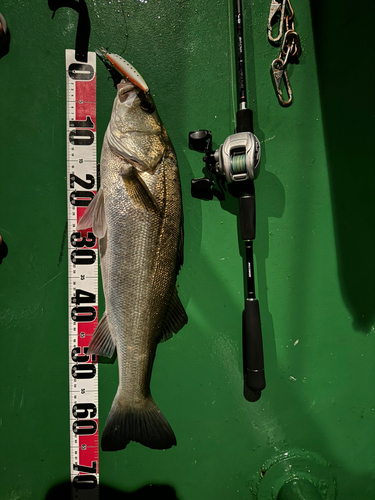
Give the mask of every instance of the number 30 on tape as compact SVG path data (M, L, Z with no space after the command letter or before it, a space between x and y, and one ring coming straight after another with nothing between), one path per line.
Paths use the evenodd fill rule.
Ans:
M97 324L98 306L98 252L96 239L91 230L77 231L77 225L86 208L97 192L96 167L96 55L92 52L88 52L88 63L82 63L75 60L75 50L66 50L67 127L67 190L68 212L68 274L69 304L68 311L69 333L70 448L70 469L72 489L72 499L82 500L98 498L99 466L98 421L98 367L95 356L89 356L87 352L90 341Z

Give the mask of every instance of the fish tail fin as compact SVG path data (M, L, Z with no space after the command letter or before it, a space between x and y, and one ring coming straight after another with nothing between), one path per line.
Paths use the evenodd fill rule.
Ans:
M146 399L142 405L136 407L121 405L116 395L109 414L106 423L101 440L101 446L103 451L117 451L125 448L130 441L135 441L153 449L167 449L177 444L174 432L151 396Z

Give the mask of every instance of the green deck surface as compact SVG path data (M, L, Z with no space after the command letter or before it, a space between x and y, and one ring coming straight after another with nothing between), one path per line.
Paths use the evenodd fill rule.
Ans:
M262 320L267 386L258 403L248 403L242 395L241 322L244 296L243 267L237 230L238 202L228 195L225 202L196 200L190 196L190 179L202 176L202 156L187 147L188 131L203 128L211 129L216 148L234 131L234 112L237 107L231 1L163 0L86 1L91 21L90 51L102 45L130 60L148 82L161 117L177 152L181 177L185 220L185 262L178 279L179 293L190 320L182 331L158 348L152 379L152 394L176 433L178 444L173 450L154 451L132 442L125 451L100 454L101 499L158 498L185 500L270 499L289 470L309 469L328 499L349 500L373 500L375 496L374 155L374 70L371 28L363 28L373 15L364 1L327 6L321 1L292 0L303 51L298 65L290 66L289 74L295 100L290 108L279 106L271 81L270 64L279 51L266 41L269 0L243 1L248 98L255 115L255 131L262 145L261 173L256 181L257 235L254 245L256 282ZM67 305L66 182L65 48L74 48L78 14L69 8L59 9L52 21L47 1L2 0L0 7L11 32L10 52L0 59L0 230L9 250L0 267L0 340L2 359L0 366L0 500L39 500L69 497L66 486L69 481L69 433ZM114 88L103 65L97 61L97 100L98 158L114 97ZM101 433L118 383L117 364L99 365L100 427ZM101 293L99 310L103 313L104 299Z

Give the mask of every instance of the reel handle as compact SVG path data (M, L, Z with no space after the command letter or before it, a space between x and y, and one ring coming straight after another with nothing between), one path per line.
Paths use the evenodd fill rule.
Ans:
M188 138L189 149L206 154L203 159L207 166L210 178L200 178L191 180L191 193L192 197L199 199L211 201L213 198L212 186L215 184L209 169L213 159L212 142L212 135L210 131L206 130L199 130L195 131L189 132L189 140Z

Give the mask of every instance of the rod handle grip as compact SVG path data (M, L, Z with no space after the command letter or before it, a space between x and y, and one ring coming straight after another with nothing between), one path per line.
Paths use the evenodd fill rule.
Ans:
M248 193L250 194L244 194L239 197L239 215L241 235L242 240L245 241L254 240L256 234L255 225L256 221L255 210L255 195Z
M265 379L264 366L262 336L259 305L258 300L254 299L250 300L248 298L245 302L245 308L243 314L243 366L245 390L246 395L246 388L251 391L260 391L264 389L266 385Z

